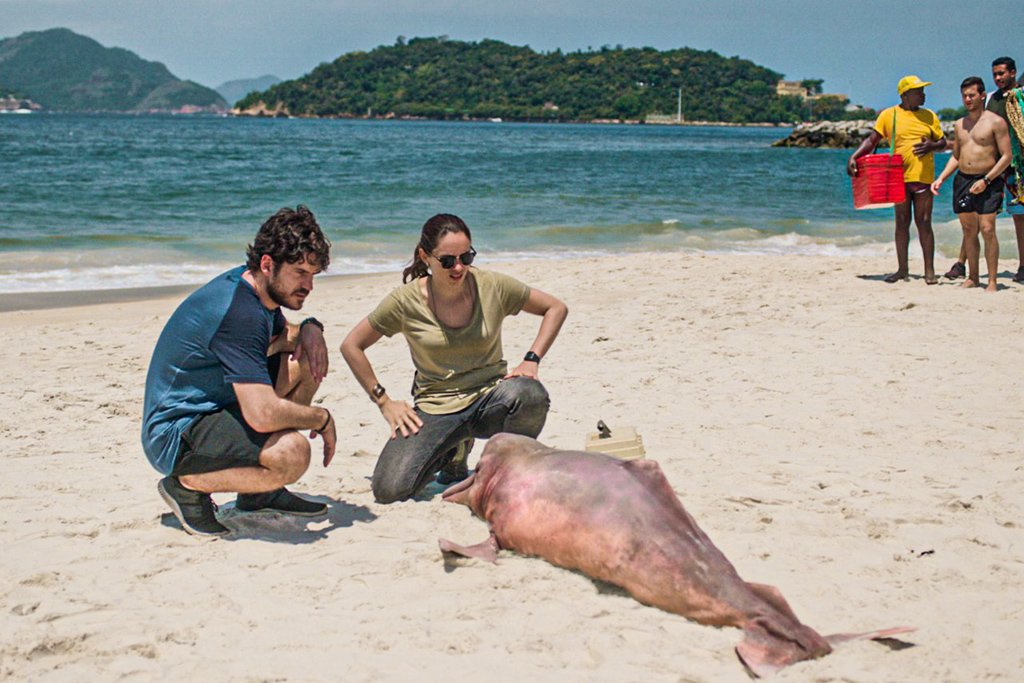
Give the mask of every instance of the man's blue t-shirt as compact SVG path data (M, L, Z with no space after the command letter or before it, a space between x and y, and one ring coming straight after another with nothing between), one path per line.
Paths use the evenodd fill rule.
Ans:
M269 310L261 302L252 286L241 277L246 267L240 266L222 274L191 294L174 312L161 333L152 357L146 380L142 433L142 444L149 461L157 470L166 475L172 471L179 451L181 436L197 417L217 411L237 401L232 383L272 384L268 371L267 352L271 339L285 328L285 319L279 308Z

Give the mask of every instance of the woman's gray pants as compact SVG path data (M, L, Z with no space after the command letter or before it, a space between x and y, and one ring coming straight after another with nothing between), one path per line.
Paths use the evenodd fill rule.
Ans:
M404 438L399 431L397 437L388 441L377 462L372 479L372 489L376 500L381 503L390 503L410 498L423 488L446 463L445 458L453 448L463 441L472 438L488 438L499 432L510 432L536 438L543 428L550 403L548 393L540 382L532 378L517 376L499 382L495 388L461 411L445 415L427 414L416 407L416 413L424 423L417 433Z

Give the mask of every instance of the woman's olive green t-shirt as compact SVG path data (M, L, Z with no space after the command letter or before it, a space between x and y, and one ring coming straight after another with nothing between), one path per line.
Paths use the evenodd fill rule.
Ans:
M503 358L501 335L502 322L506 316L519 314L529 297L530 288L512 277L472 267L467 285L477 287L474 308L469 324L457 329L448 327L438 320L421 293L419 280L414 280L390 292L368 317L369 324L378 332L388 337L401 332L407 340L416 371L413 389L414 404L428 414L450 414L466 408L493 387L507 372L507 364Z

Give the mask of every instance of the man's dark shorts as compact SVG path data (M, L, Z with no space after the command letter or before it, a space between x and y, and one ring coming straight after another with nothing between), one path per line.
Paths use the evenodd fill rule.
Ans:
M172 473L175 476L204 473L239 467L250 467L259 466L259 455L271 434L256 432L244 421L239 404L235 403L217 412L201 416L182 434L180 450Z
M977 181L984 177L984 174L970 175L958 172L954 178L953 193L953 207L954 213L967 213L990 214L998 213L1002 207L1003 189L1004 182L1001 176L987 184L985 190L978 194L970 194L970 187Z
M259 466L259 455L271 434L255 432L244 420L238 403L234 403L219 411L198 417L182 435L179 452L172 474L176 476L212 472L231 468ZM276 379L284 354L277 354L268 358L268 370L272 381Z

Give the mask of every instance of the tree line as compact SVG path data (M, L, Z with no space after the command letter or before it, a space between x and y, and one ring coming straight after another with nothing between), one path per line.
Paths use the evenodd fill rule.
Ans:
M299 79L282 82L262 92L252 92L235 105L240 109L283 106L291 115L351 117L388 115L439 119L484 118L541 121L587 121L599 119L641 119L649 114L676 115L680 88L682 115L687 120L786 123L812 118L838 117L847 101L827 98L808 106L801 97L777 95L776 84L783 75L747 60L689 48L660 51L653 48L602 47L598 50L538 52L526 46L514 46L495 40L466 42L437 38L415 38L408 41L400 37L394 45L379 47L371 51L346 53L331 63L323 63Z

